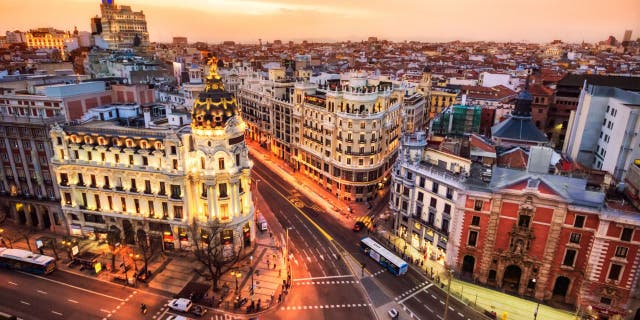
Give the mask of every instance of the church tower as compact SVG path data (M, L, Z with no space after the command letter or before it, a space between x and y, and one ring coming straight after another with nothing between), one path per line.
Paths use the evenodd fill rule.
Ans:
M186 183L188 206L194 221L206 229L205 226L222 226L220 237L226 257L240 250L252 246L255 237L254 210L250 188L251 183L250 172L252 164L248 156L248 148L243 140L246 126L239 113L239 108L234 95L224 89L223 82L217 71L218 59L214 57L209 61L209 74L205 81L205 87L196 100L192 110L191 135L183 136L189 159Z
M432 75L431 70L429 66L425 65L423 69L421 80L418 87L418 91L422 93L424 96L428 96L431 90L432 82Z

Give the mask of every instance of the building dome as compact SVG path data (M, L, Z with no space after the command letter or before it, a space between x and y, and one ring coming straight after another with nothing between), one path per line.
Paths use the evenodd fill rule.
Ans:
M209 69L209 74L206 80L205 89L201 92L196 100L192 109L192 119L191 126L195 129L205 129L224 128L229 119L238 115L238 105L235 96L231 93L224 90L224 86L220 76L217 74L218 59L214 57L208 61Z

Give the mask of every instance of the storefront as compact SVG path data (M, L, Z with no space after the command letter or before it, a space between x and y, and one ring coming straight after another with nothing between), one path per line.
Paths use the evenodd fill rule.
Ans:
M221 240L222 250L223 260L229 260L233 259L234 255L234 243L233 230L225 230L221 232Z
M243 233L244 247L246 248L251 246L251 232L250 225L248 222L244 225L243 229Z
M71 225L70 223L70 234L71 236L82 237L82 227L81 225L72 223Z

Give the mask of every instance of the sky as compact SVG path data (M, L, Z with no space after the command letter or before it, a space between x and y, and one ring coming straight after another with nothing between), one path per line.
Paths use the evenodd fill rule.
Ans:
M276 39L300 41L359 41L371 36L395 41L414 40L429 42L464 41L520 41L544 43L557 39L567 42L592 42L601 41L612 35L621 40L625 30L633 29L633 39L640 37L640 0L370 0L115 0L117 4L131 5L134 11L145 11L151 41L170 42L173 36L186 36L190 42L201 41L213 43L229 40L244 43L270 42ZM81 31L90 31L90 18L100 14L100 0L0 0L0 32L7 30L25 30L38 27L51 27L72 31L75 25Z

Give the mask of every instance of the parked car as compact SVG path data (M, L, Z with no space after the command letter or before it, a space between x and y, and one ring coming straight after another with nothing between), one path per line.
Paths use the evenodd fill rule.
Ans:
M190 312L195 315L201 317L199 316L203 316L207 311L207 309L201 306L197 305L196 305L191 308Z
M179 299L175 299L169 300L169 305L168 303L169 308L176 311L187 312L191 309L193 305L190 299L180 298Z
M398 319L399 315L399 314L397 310L392 308L388 311L388 315L389 315L391 319Z
M357 221L354 226L352 230L355 232L357 232L361 231L361 230L366 228L365 224L361 221Z

